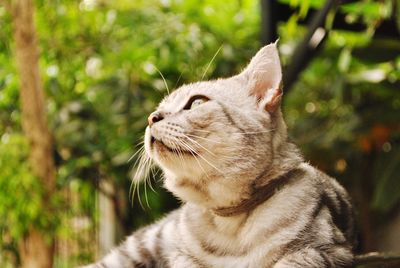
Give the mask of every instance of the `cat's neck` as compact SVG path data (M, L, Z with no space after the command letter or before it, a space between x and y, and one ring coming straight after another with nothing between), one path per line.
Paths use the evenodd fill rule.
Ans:
M242 214L254 209L261 201L252 199L261 199L262 202L267 201L267 198L263 199L265 195L268 196L274 191L286 183L285 176L292 176L291 171L296 169L303 161L303 160L296 146L285 139L280 145L275 148L274 156L262 170L254 170L250 171L246 174L238 174L227 177L221 177L217 175L207 178L207 183L202 183L201 179L197 180L182 178L174 178L167 181L175 183L172 185L167 185L167 188L184 201L196 204L213 213L223 210L232 211L232 213L226 213L225 217ZM276 185L270 185L271 182L276 182L279 181ZM239 211L235 211L235 207L239 207Z
M301 165L304 161L295 145L288 142L280 148L283 151L278 151L277 157L272 164L275 167L258 178L254 178L253 181L257 181L261 184L258 186L262 196L260 200L257 200L260 196L249 196L246 200L240 199L236 200L226 207L216 206L211 206L219 202L201 203L203 202L189 202L187 204L191 211L195 210L199 217L213 223L214 228L225 235L232 236L236 236L244 226L247 221L253 214L256 209L264 203L269 201L269 199L287 183L303 176L304 169ZM224 188L225 196L242 196L245 194L240 194L240 189L227 188ZM271 182L279 182L267 189ZM258 195L260 192L257 191L252 194ZM243 202L250 202L242 206ZM251 199L255 197L256 201Z
M303 169L298 168L294 168L283 174L275 178L271 179L263 185L257 187L253 185L253 191L250 196L246 199L241 200L238 204L233 205L229 206L216 208L211 210L216 215L223 217L230 217L247 213L249 213L257 207L263 203L268 201L275 194L282 188L292 180L296 178L301 177L304 173Z
M253 179L247 177L248 183L241 188L246 193L239 194L240 188L232 189L230 194L226 189L226 195L237 196L236 200L227 205L211 207L210 211L219 216L225 217L229 217L251 212L255 208L262 203L267 202L270 197L277 191L292 180L301 176L302 170L297 167L304 161L299 153L297 148L293 143L285 142L278 149L273 160L270 165L270 168L263 170Z

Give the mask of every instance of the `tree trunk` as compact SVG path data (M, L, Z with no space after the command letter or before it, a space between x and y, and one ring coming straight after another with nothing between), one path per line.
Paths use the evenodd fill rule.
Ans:
M53 237L49 237L49 241L40 231L33 229L31 229L20 243L19 246L19 250L22 268L51 268L53 265L54 241Z
M31 0L11 0L9 7L12 15L13 25L13 34L15 42L15 51L16 65L20 81L20 102L22 114L22 124L23 130L29 142L30 147L29 162L33 173L40 181L44 188L44 210L51 209L49 202L51 196L55 190L55 168L53 160L53 149L52 138L48 129L46 115L44 95L41 81L39 73L39 52L36 39L36 32L33 18L34 6ZM54 235L51 230L46 230L46 236L32 225L24 238L19 244L19 248L21 256L22 267L35 267L48 268L52 267L53 262L54 244Z

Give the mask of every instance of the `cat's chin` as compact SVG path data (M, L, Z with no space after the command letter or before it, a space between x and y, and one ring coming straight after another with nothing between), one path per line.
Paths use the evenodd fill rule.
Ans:
M172 148L166 145L166 144L159 140L157 140L152 137L151 140L152 147L155 152L163 156L169 156L182 157L184 156L189 157L193 157L197 156L197 152L193 151L185 150L181 148Z
M151 157L164 171L168 170L168 173L173 174L176 176L180 176L182 171L186 170L188 167L192 166L191 162L194 158L192 153L187 151L183 152L175 149L170 148L161 142L155 141L152 145Z
M144 145L145 145L145 149L148 155L149 156L158 162L163 162L178 161L175 159L181 159L187 157L192 157L197 156L197 152L175 147L175 148L166 144L162 141L154 137L150 132L150 128L148 126L146 129Z

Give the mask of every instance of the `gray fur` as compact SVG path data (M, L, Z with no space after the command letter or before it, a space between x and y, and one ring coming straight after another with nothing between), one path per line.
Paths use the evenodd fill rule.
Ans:
M261 49L242 73L230 78L196 83L183 86L164 99L157 109L158 121L150 119L150 126L146 130L145 146L148 156L164 170L164 186L184 202L183 206L156 223L137 231L118 247L92 267L272 267L276 268L291 267L350 267L353 260L352 246L354 229L351 206L347 193L336 181L304 162L296 146L288 142L286 128L280 108L282 74L276 44L271 44ZM260 202L251 201L276 180L285 177L284 184L269 190L267 197ZM194 109L187 109L189 99L196 95L206 95ZM225 216L217 211L230 211ZM243 209L235 211L238 206ZM242 206L248 203L252 206Z

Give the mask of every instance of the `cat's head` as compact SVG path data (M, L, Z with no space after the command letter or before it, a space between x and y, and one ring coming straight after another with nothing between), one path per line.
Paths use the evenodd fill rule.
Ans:
M280 108L282 77L281 65L276 44L271 44L262 48L252 59L248 66L239 74L229 78L195 83L182 86L166 97L149 117L149 125L146 130L145 141L146 152L164 171L166 188L183 200L201 203L207 206L222 206L234 203L238 195L250 194L250 185L261 173L270 171L273 167L274 155L279 154L278 148L286 139L286 128L282 118Z

